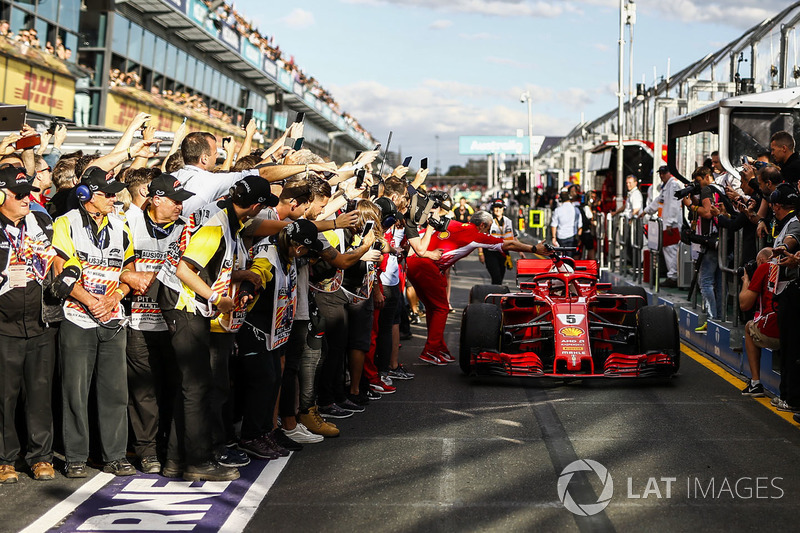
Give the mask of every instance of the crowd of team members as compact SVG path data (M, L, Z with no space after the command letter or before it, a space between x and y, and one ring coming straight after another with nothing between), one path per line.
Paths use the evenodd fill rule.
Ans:
M29 149L15 151L11 141L0 144L0 272L0 484L17 482L23 458L35 480L53 479L53 412L63 427L64 475L86 477L91 435L98 434L96 465L115 475L133 475L136 470L127 457L131 447L143 472L194 480L233 480L251 459L275 459L340 433L331 419L350 417L395 388L392 382L415 377L398 360L406 278L425 306L429 336L419 359L437 366L454 361L444 340L444 326L450 309L446 286L448 268L476 248L533 252L534 248L514 239L488 235L494 220L486 211L475 212L467 223L452 221L450 197L435 191L426 194L424 168L409 183L405 166L373 179L372 163L379 153L368 151L340 167L306 150L295 151L284 146L287 137L302 138L302 123L295 123L268 149L250 154L253 126L238 153L227 144L228 158L218 163L216 137L206 132L183 133L160 169L152 166L152 130L134 145L133 136L149 117L137 116L112 152L102 157ZM24 408L25 425L14 419L18 403ZM60 391L60 402L52 402L52 390ZM50 198L44 194L53 184L57 190Z

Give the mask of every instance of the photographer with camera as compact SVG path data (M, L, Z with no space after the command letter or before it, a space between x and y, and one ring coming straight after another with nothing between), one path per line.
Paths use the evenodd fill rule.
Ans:
M723 189L715 184L713 174L710 168L704 166L698 168L693 172L692 177L696 183L692 191L699 189L699 199L686 195L683 200L690 208L693 218L692 257L697 265L697 277L703 299L703 305L708 319L714 319L718 317L722 306L720 289L721 277L716 251L718 238L717 217L720 213L721 197L725 195ZM707 329L707 320L695 330L699 333L705 333ZM678 191L679 196L691 188L687 187L682 191Z
M777 319L773 303L773 293L769 290L768 285L770 266L769 260L772 255L772 248L763 248L758 254L755 260L751 261L738 269L737 274L742 278L742 286L739 296L739 303L741 310L746 311L751 309L758 304L754 318L745 324L745 348L751 372L751 378L747 385L742 391L742 395L754 397L764 396L764 388L760 381L760 371L761 349L766 348L774 351L780 349L780 343Z

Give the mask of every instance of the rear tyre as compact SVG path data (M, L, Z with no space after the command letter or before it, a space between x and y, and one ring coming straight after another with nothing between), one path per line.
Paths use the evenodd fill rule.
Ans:
M665 305L642 307L637 314L639 345L641 353L645 353L649 351L661 351L672 356L675 362L675 373L680 368L680 341L677 316L675 310Z
M459 357L460 368L468 376L472 371L471 357L473 350L499 350L500 346L502 330L502 313L499 307L491 304L481 303L472 303L465 308L462 317L460 336Z
M506 294L510 292L509 287L504 285L476 285L471 288L469 298L469 303L484 303L486 296L490 294Z

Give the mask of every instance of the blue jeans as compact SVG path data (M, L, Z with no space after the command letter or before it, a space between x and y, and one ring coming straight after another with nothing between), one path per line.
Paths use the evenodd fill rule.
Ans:
M707 314L707 319L714 319L719 318L722 305L721 298L721 271L719 268L717 254L711 250L703 256L698 275L698 280L705 310Z

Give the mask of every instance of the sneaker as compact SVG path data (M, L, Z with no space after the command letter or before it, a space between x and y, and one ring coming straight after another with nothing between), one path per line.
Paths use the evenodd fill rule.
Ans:
M414 379L415 375L407 370L402 364L398 364L398 366L394 369L390 369L388 374L392 379L401 380L409 380Z
M448 364L443 361L436 355L432 353L428 352L424 352L418 357L421 361L437 366L442 366Z
M745 396L756 397L761 397L765 396L763 385L760 383L754 386L748 381L748 385L743 389L741 393Z
M53 480L55 477L55 472L52 463L43 461L36 463L32 467L32 471L35 480L45 481L46 480Z
M127 476L134 475L136 472L134 468L126 458L122 458L117 460L111 461L106 463L103 468L103 472L114 474L116 476Z
M65 477L70 478L84 478L88 476L86 469L86 462L67 462L65 468Z
M358 406L365 406L369 404L369 399L366 392L362 391L358 395L354 395L349 393L346 395L346 399L350 402Z
M232 481L238 479L240 476L238 469L229 467L225 467L214 461L209 461L196 465L187 465L182 478L187 481Z
M323 436L312 433L304 424L298 422L296 427L292 430L286 430L285 427L282 431L287 437L296 442L304 444L308 444L321 442L325 439Z
M396 387L388 385L383 382L377 383L370 383L370 388L371 390L380 394L392 394L396 392Z
M168 459L162 468L161 475L168 478L181 478L183 474L184 469L184 465L172 460Z
M349 399L345 399L344 401L339 402L336 404L339 408L356 413L360 413L365 411L365 407L362 406L355 403Z
M18 473L16 471L13 465L7 465L3 464L5 465L0 465L0 484L10 484L17 483L19 479Z
M156 455L152 455L150 456L146 456L141 459L141 469L143 473L148 474L156 474L160 472L162 467Z
M706 322L700 326L694 329L696 330L693 330L697 333L701 333L703 334L707 333L707 331L708 323Z
M303 448L302 444L287 436L286 436L284 432L278 429L272 431L270 435L272 438L278 445L291 452L301 451Z
M301 424L307 428L309 432L326 437L337 437L340 433L339 429L333 424L324 420L320 415L317 406L315 406L310 408L307 413L300 413L299 417L300 421L299 425Z
M381 373L380 374L380 381L389 386L392 386L393 384L391 377L388 374L388 372L383 372Z
M249 464L250 460L246 453L235 448L227 446L223 448L224 452L214 452L215 461L222 467L237 468L245 466Z
M415 313L412 312L410 315L410 324L420 324L421 320L419 315Z
M266 442L259 438L255 439L241 440L239 444L240 449L253 457L260 459L271 460L277 459L281 456L277 451L273 450Z
M800 412L800 407L796 407L792 406L783 400L779 400L774 406L777 410L787 412L792 412L796 413Z
M348 418L353 415L353 412L344 410L340 408L335 404L331 404L327 406L320 406L318 410L320 414L326 417L338 419Z
M382 395L378 392L374 391L370 388L367 392L366 395L369 401L370 400L377 400L381 399Z
M781 400L780 397L772 397L770 401L770 405L774 407L777 407Z
M439 359L445 362L446 363L452 363L456 360L449 352L440 350L437 355L438 355Z

